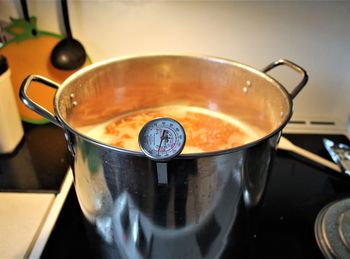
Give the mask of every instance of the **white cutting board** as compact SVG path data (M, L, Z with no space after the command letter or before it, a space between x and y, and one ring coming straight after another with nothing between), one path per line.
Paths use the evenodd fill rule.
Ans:
M15 258L27 258L36 240L42 225L45 220L47 215L54 200L55 195L51 193L0 193L0 257L8 259Z

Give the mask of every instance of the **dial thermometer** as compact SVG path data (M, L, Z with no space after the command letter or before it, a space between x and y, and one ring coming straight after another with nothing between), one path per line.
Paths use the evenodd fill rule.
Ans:
M153 160L158 161L166 161L171 159L180 154L184 147L186 139L185 133L184 129L179 122L170 118L159 118L150 121L144 125L139 134L139 138L138 139L140 147L144 154Z

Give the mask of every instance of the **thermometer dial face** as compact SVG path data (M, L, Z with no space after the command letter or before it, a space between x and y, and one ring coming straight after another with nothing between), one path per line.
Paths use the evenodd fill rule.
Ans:
M160 118L147 122L140 132L139 137L139 143L140 147L144 154L153 160L160 161L168 160L180 154L184 147L186 138L184 130L182 126L176 121L172 119L168 118Z

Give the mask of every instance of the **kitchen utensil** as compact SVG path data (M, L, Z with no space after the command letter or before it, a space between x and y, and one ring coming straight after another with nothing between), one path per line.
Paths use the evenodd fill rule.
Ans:
M26 0L22 0L20 1L23 14L25 21L30 24L31 22L28 9L27 2ZM32 35L35 36L37 35L37 32L35 27L33 27L31 31Z
M162 160L166 161L171 159L175 157L180 154L184 147L186 138L184 129L180 123L172 119L168 118L160 118L150 121L144 126L140 132L138 140L141 149L146 156L153 160L158 161ZM158 139L160 140L158 144Z
M339 173L342 173L340 167L336 164L313 153L308 151L308 150L301 148L294 144L286 138L282 136L280 139L278 146L279 149L286 150L297 154L319 164L327 167Z
M238 228L244 231L245 225L240 217L260 203L267 181L271 159L282 130L292 115L292 100L305 85L308 77L304 69L287 60L279 60L266 67L263 72L237 62L220 58L193 55L165 54L117 58L97 63L75 73L60 85L41 76L33 75L26 78L21 87L21 99L29 107L64 129L70 151L74 158L75 189L96 250L100 252L102 257L129 258L216 258L223 254L239 248ZM263 133L257 140L232 148L210 152L183 154L165 162L167 175L159 181L157 172L163 169L143 153L119 148L87 136L81 127L92 126L124 114L149 108L175 104L173 103L215 110L238 120L250 129ZM55 111L51 113L32 100L27 94L28 88L35 81L57 89L54 101ZM290 93L278 82L266 73L279 66L285 66L302 75L302 80Z
M81 67L85 63L86 59L86 53L84 48L81 43L73 38L69 21L69 17L67 4L67 0L62 0L61 2L63 17L66 33L66 38L62 40L56 45L51 54L51 61L53 65L58 69L67 70L73 70Z
M339 165L339 166L346 175L350 176L350 148L348 145L341 143L336 143L326 138L323 140L324 146L330 155L333 161Z

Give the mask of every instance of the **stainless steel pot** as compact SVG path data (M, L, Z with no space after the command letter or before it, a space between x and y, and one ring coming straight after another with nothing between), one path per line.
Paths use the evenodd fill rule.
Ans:
M21 87L20 96L25 105L64 129L70 151L74 159L75 186L79 201L95 246L105 258L216 258L228 253L233 254L238 253L241 240L239 229L243 226L241 215L258 204L261 199L267 181L270 162L282 130L292 115L292 100L305 85L308 77L304 69L287 60L278 60L261 71L233 61L219 58L188 55L147 55L134 57L112 59L89 66L70 76L61 86L40 76L32 75L25 79ZM189 105L216 110L236 118L256 129L263 132L263 137L251 143L227 150L205 153L181 155L167 162L167 183L158 181L156 162L150 160L143 153L125 150L110 146L88 137L79 131L80 127L99 123L130 111L169 104ZM33 80L58 89L54 101L54 115L28 97L27 90ZM301 81L289 94L281 84L265 73L280 65L286 66L302 75Z

